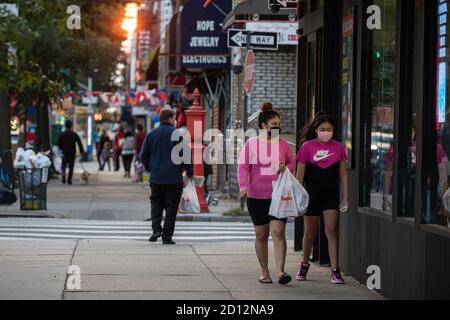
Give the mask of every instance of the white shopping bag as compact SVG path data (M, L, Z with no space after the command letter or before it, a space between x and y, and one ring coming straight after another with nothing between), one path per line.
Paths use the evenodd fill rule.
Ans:
M200 206L194 181L190 179L187 185L183 190L183 193L180 205L179 211L183 213L192 213L196 214L200 213Z
M274 186L272 194L272 200L269 212L269 215L273 216L279 219L283 219L291 217L298 217L305 214L309 201L308 193L287 168L279 177Z
M442 203L444 207L445 210L443 210L444 215L446 216L450 216L450 187L445 193L442 198Z

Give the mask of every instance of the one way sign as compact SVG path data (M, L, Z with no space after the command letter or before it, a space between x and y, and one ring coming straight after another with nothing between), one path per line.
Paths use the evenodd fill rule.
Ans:
M247 39L250 32L250 42L249 47L255 49L274 50L278 50L278 34L274 32L255 32L239 29L228 29L228 47L247 47Z
M297 8L298 0L268 0L268 7L270 10L272 5L276 4L280 6L280 9L295 9Z

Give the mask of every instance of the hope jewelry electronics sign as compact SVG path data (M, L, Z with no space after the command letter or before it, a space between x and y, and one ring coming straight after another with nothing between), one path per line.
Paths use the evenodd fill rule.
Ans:
M222 69L229 67L229 55L226 43L226 34L222 33L221 24L223 20L223 13L214 6L210 6L207 8L203 8L202 1L192 0L187 0L181 14L180 35L181 33L181 44L180 48L182 53L181 62L181 68L211 69ZM227 12L231 11L231 0L224 0L219 3L221 11Z

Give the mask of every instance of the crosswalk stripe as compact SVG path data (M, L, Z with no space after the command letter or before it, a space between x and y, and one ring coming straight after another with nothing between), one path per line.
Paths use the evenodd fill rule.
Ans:
M117 221L65 220L64 221L51 219L47 220L5 220L0 221L0 239L16 240L49 239L74 240L83 239L102 240L140 240L147 241L153 231L152 230L151 222L146 221L126 222ZM254 228L252 224L246 223L223 223L217 222L213 223L203 222L177 222L175 228L174 241L184 242L225 241L254 241L255 237Z
M3 234L4 231L9 231L9 232L13 231L20 232L31 232L35 231L44 232L57 232L64 233L85 234L83 233L90 234L98 234L96 233L105 234L146 234L151 233L150 229L146 231L118 231L110 230L112 231L96 230L72 230L50 229L30 229L10 228L6 228L0 227L0 234ZM224 234L255 234L251 231L229 231L227 230L218 232L216 231L202 231L196 230L195 233L198 234L219 234L217 233ZM176 229L176 234L191 234L193 231L180 231Z
M55 225L19 225L12 224L8 225L0 225L0 228L7 228L12 227L20 229L33 228L42 228L72 229L99 229L122 230L147 230L151 229L151 225L144 226L140 227L122 226L81 226L61 225L63 226ZM247 231L254 230L254 227L211 227L203 226L199 227L193 226L180 226L176 225L176 228L182 230L200 230L204 229L211 230L240 230Z
M15 236L24 237L40 238L44 239L46 238L69 239L111 239L134 240L148 240L148 237L137 237L115 236L93 236L85 237L74 235L58 235L52 234L30 233L23 233L19 234L13 233L2 233L1 237L10 236L12 237L9 239L15 239ZM174 234L174 240L254 240L254 237L248 236L219 236L197 237L179 237Z

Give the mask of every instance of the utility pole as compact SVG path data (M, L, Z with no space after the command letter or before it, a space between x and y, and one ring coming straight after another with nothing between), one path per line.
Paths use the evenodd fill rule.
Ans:
M83 89L87 91L87 99L85 103L87 106L87 152L88 160L92 160L93 156L93 124L94 126L93 119L93 115L94 111L93 104L93 97L92 93L93 89L93 85L92 78L88 76L88 82L87 86L82 83L78 82L77 82L79 86Z

